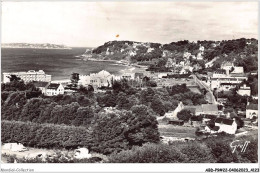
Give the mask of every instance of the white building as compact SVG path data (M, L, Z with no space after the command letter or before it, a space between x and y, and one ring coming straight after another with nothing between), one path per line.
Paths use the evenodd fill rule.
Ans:
M37 71L33 70L29 70L28 72L15 72L7 73L3 73L3 83L11 82L10 81L9 77L12 75L15 75L20 78L26 83L34 81L39 81L50 82L51 80L51 75L44 74L46 73L42 70Z
M207 126L205 127L205 131L212 133L217 133L224 132L230 134L235 134L237 129L237 124L235 120L235 119L218 118L215 121L215 126L213 127Z
M153 48L148 48L147 51L147 53L149 53L153 51L155 49Z
M247 80L247 78L245 74L243 73L230 73L229 75L229 70L227 69L217 69L213 74L213 75L208 77L207 84L208 85L210 86L211 90L217 89L220 91L226 91L231 89L232 88L236 87L236 85L240 84L243 80ZM235 72L241 72L241 68L237 68L239 69Z
M233 74L243 74L244 72L244 68L240 66L234 66L233 68L235 69L230 73Z
M203 60L203 58L202 53L198 53L197 56L197 58L195 59L199 60Z
M237 92L239 95L244 96L250 96L251 94L251 90L249 86L245 86L247 85L245 84L242 86L241 86Z
M218 132L225 132L229 134L235 134L235 133L237 129L237 124L235 120L233 119L217 118L215 121L215 126L218 126L219 128Z
M251 119L255 117L258 118L258 104L251 104L249 103L246 108L246 118L247 118Z
M54 95L64 94L64 86L63 88L62 84L51 83L47 88L46 91L46 95L49 96L56 96Z
M199 51L202 53L203 53L205 48L203 48L205 47L200 45Z
M105 87L112 86L112 81L114 78L115 77L108 72L104 70L103 70L97 73L92 73L89 75L79 75L79 80L78 84L81 85L86 86L91 85L96 89L103 86Z

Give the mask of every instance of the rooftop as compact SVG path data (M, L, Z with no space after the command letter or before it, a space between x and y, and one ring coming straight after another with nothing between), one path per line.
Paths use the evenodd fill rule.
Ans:
M213 73L218 74L226 74L226 70L220 69L218 69Z
M56 90L60 85L61 84L51 83L48 87L47 89L55 89Z
M219 126L215 126L211 128L210 126L207 126L210 130L217 131L221 128Z
M48 82L34 81L33 83L35 87L47 87L49 83L50 82Z
M258 104L253 104L249 103L251 104L247 105L246 109L254 110L258 110Z
M203 112L208 111L214 111L218 112L218 108L216 104L203 104L201 105L202 107Z
M235 120L223 118L217 118L215 121L215 123L224 124L228 125L232 125L234 121Z

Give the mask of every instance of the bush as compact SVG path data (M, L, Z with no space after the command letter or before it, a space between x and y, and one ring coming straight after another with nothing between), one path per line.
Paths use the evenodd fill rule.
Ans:
M182 154L183 154L187 155L187 159L186 162L191 163L212 163L216 162L215 158L214 157L211 152L211 151L205 144L201 143L193 142L188 142L190 143L186 143L180 146L181 150L180 150Z
M186 156L179 151L176 147L163 144L145 144L141 147L135 147L134 146L132 150L123 151L117 154L115 153L111 154L109 158L109 162L112 163L180 163L185 162Z
M47 158L37 158L39 157L32 158L28 158L22 157L24 158L19 158L15 155L3 155L1 156L7 159L7 163L14 163L15 161L18 163L94 163L101 162L102 160L102 159L98 157L94 157L87 159L77 159L67 153L61 153L59 150L52 155L48 155Z

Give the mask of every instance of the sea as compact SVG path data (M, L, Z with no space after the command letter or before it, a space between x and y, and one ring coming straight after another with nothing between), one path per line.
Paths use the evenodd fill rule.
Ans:
M83 75L87 75L91 73L95 73L104 70L116 75L121 73L128 67L124 65L115 62L101 61L85 61L80 57L86 50L86 48L59 49L44 49L22 48L1 48L1 73L6 72L16 72L34 70L44 70L46 74L52 75L52 80L65 80L70 78L70 76L73 72L78 73Z

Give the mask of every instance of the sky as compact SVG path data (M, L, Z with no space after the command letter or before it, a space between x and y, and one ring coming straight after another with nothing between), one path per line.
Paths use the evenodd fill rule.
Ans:
M1 21L2 43L43 43L62 44L75 47L95 47L103 44L108 41L117 40L125 40L145 42L153 42L165 44L175 41L184 40L194 41L201 40L226 40L240 38L258 38L258 2L171 2L167 1L157 2L92 2L73 1L53 2L48 1L44 2L7 2L4 0L2 3Z

